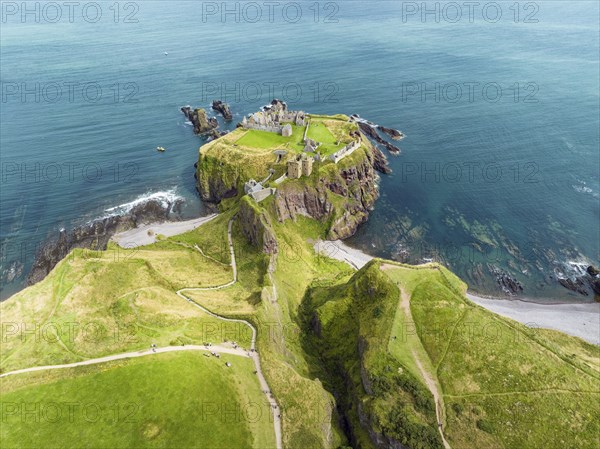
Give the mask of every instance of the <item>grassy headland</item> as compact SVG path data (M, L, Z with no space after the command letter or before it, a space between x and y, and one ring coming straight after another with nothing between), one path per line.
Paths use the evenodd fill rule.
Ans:
M112 246L105 252L74 251L42 281L0 304L2 331L0 369L4 372L32 366L66 363L157 346L236 340L247 346L250 335L200 311L174 293L180 288L225 285L233 279L228 239L228 222L233 219L232 236L237 265L238 282L226 288L185 293L214 314L251 321L258 331L257 346L265 377L280 408L284 448L395 447L424 448L482 448L597 447L600 428L598 347L557 332L534 330L482 309L464 297L466 286L448 270L435 264L414 267L376 259L357 272L342 263L316 254L312 242L330 236L349 235L365 220L378 195L373 150L368 142L337 164L328 161L316 166L311 176L278 184L277 194L259 203L243 195L243 181L264 178L271 167L279 176L286 165L278 161L272 150L288 144L274 135L239 129L202 147L198 167L198 185L204 198L221 202L222 215L194 230L138 249L125 250ZM233 369L201 354L173 353L65 370L13 375L2 379L1 401L10 403L67 398L77 402L94 401L106 408L114 397L140 404L139 422L98 422L82 427L45 422L33 434L27 424L9 416L11 426L2 426L2 443L35 446L41 437L49 445L72 447L89 437L104 447L275 447L273 429L268 412L259 421L233 426L224 420L203 421L202 400L217 402L230 397L234 408L250 400L265 403L249 360L225 355ZM314 137L331 146L345 144L354 127L345 116L311 116ZM263 253L264 237L273 237L268 254Z

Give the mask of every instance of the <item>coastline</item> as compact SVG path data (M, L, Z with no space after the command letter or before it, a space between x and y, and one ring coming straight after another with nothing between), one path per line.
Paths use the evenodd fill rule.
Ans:
M549 302L548 304L520 299L511 299L492 297L484 297L467 291L466 297L476 304L496 314L512 319L528 326L557 330L582 339L596 345L600 345L600 303L564 303ZM218 214L212 214L207 216L179 222L164 222L148 224L115 234L112 238L120 247L129 248L147 245L155 242L158 234L169 237L193 230L215 218ZM367 264L374 257L339 240L329 241L318 240L312 244L317 253L343 262L358 270Z
M148 245L156 242L157 235L161 235L169 237L184 233L193 230L217 217L218 214L211 214L206 216L188 220L173 222L161 222L148 224L121 232L114 234L111 239L123 248L131 248Z
M600 303L577 303L543 304L527 301L495 298L493 299L481 297L467 292L467 297L473 302L497 314L520 322L530 327L538 327L560 331L583 339L593 344L600 345Z
M511 299L480 296L467 292L466 297L473 302L496 314L509 318L531 327L538 327L560 331L570 335L578 337L593 344L600 345L600 303L563 303L549 302L548 304L520 299ZM325 241L319 240L314 245L315 251L320 254L346 263L358 270L375 257L349 246L341 240L331 241Z

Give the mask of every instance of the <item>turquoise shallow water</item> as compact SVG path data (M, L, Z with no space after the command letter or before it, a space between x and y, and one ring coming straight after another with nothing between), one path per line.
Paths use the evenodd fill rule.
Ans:
M524 23L524 2L516 24L510 2L500 2L503 18L492 24L476 9L472 24L466 18L454 23L430 16L402 18L402 2L338 2L336 8L319 3L319 20L314 21L314 2L301 2L303 15L296 24L276 13L271 24L266 16L254 24L238 16L202 15L202 2L136 2L135 23L124 22L125 4L116 24L110 2L101 2L103 17L93 24L76 15L74 23L22 20L9 15L1 26L0 75L3 95L0 107L2 270L6 270L15 259L24 263L24 274L2 288L3 298L20 288L37 246L48 234L106 214L108 209L153 194L185 197L189 217L203 212L194 189L193 166L202 140L195 136L179 111L181 105L207 106L213 97L227 99L238 118L281 96L293 107L319 113L353 113L405 132L401 157L389 157L394 174L381 178L381 197L371 218L349 242L374 254L415 262L430 258L441 259L482 294L499 292L487 264L512 273L524 286L524 296L567 300L575 298L548 278L576 273L573 263L599 263L599 58L598 2L538 2L537 23ZM153 150L158 144L169 149L162 155ZM74 83L72 99L65 83ZM56 85L61 86L62 97L56 98ZM103 97L93 102L99 86ZM325 20L333 12L336 23Z

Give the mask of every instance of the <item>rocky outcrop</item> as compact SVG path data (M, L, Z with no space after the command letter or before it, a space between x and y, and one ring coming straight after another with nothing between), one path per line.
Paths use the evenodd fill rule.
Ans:
M275 196L275 208L278 220L282 221L292 219L299 215L310 217L322 221L326 220L330 223L327 238L332 240L348 238L355 233L359 225L366 221L379 195L376 172L374 168L375 162L375 153L370 150L364 150L365 157L357 163L348 165L340 163L338 172L334 176L317 178L314 183L285 183L280 186Z
M223 116L225 120L229 121L232 120L232 114L231 112L228 104L223 102L220 100L214 100L212 103L212 109L218 112Z
M389 166L389 163L387 158L379 148L373 146L373 157L374 155L373 164L374 168L379 172L383 174L389 174L393 172Z
M240 173L238 168L229 164L225 164L217 159L201 153L199 157L196 173L196 187L203 201L211 203L219 203L221 200L237 196L238 192L238 187L242 182L240 178Z
M590 265L586 271L590 278L589 283L596 297L600 297L600 269Z
M249 197L246 196L241 199L239 212L240 224L243 233L250 243L259 248L265 253L270 255L277 254L278 250L277 241L268 214L263 210Z
M586 296L590 295L587 290L587 286L582 276L574 279L568 278L561 278L557 281L564 287L572 291L580 294Z
M496 266L491 264L487 264L489 272L496 277L496 282L498 286L502 291L510 296L512 296L523 291L522 284L512 275L506 271Z
M560 284L567 289L584 296L589 296L591 292L596 298L597 300L600 299L600 270L591 265L586 268L584 273L578 276L572 277L566 277L557 279Z
M359 121L361 122L357 122L360 129L362 133L379 144L385 147L391 154L396 155L400 154L401 150L394 145L384 140L378 133L376 127L378 125L372 125L364 121Z
M94 250L105 250L110 239L115 233L136 227L142 224L170 220L176 220L181 218L180 213L181 200L165 204L156 200L150 200L132 208L127 214L109 216L75 228L68 232L64 230L59 231L57 235L50 237L42 247L36 257L27 279L27 284L32 285L44 279L57 263L65 257L75 248L84 248Z
M400 131L392 128L388 128L377 124L377 128L386 134L394 140L400 140L404 138L404 134Z
M271 109L275 111L286 111L287 109L287 104L283 101L279 99L273 99L270 104L264 107L263 106L263 110L267 109Z
M194 109L189 106L181 107L181 110L185 116L193 125L195 134L212 135L220 136L219 132L214 133L219 126L217 120L213 117L208 118L206 111L201 108Z
M358 226L366 221L379 195L377 182L378 178L375 167L385 172L389 171L383 161L381 152L367 141L353 155L332 166L333 169L320 176L313 176L309 179L303 178L302 182L285 182L278 186L274 202L277 220L281 221L292 219L299 215L314 218L328 223L328 239L344 239L354 234ZM197 187L202 199L208 202L217 203L224 199L237 196L242 188L243 182L247 181L242 174L243 168L201 151L197 169Z

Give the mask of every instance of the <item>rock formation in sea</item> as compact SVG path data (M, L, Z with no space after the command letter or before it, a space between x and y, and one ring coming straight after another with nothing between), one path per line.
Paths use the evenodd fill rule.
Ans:
M212 103L212 109L220 113L221 113L225 120L229 121L232 120L232 114L231 112L228 104L223 102L220 100L214 100Z
M388 142L381 137L377 131L378 125L373 125L368 122L364 121L359 121L358 125L362 133L387 149L391 154L396 155L400 154L401 150L396 146ZM384 129L389 129L388 127Z
M558 278L558 282L564 287L569 290L584 296L588 296L592 293L600 302L600 269L591 265L586 268L585 272L577 276Z
M225 132L218 131L219 124L215 117L208 117L205 109L199 108L193 108L189 106L185 106L180 109L187 119L192 123L195 134L208 136L210 138L217 138L225 134Z
M386 134L394 140L401 140L404 138L404 134L400 131L392 128L388 128L377 124L377 128Z

